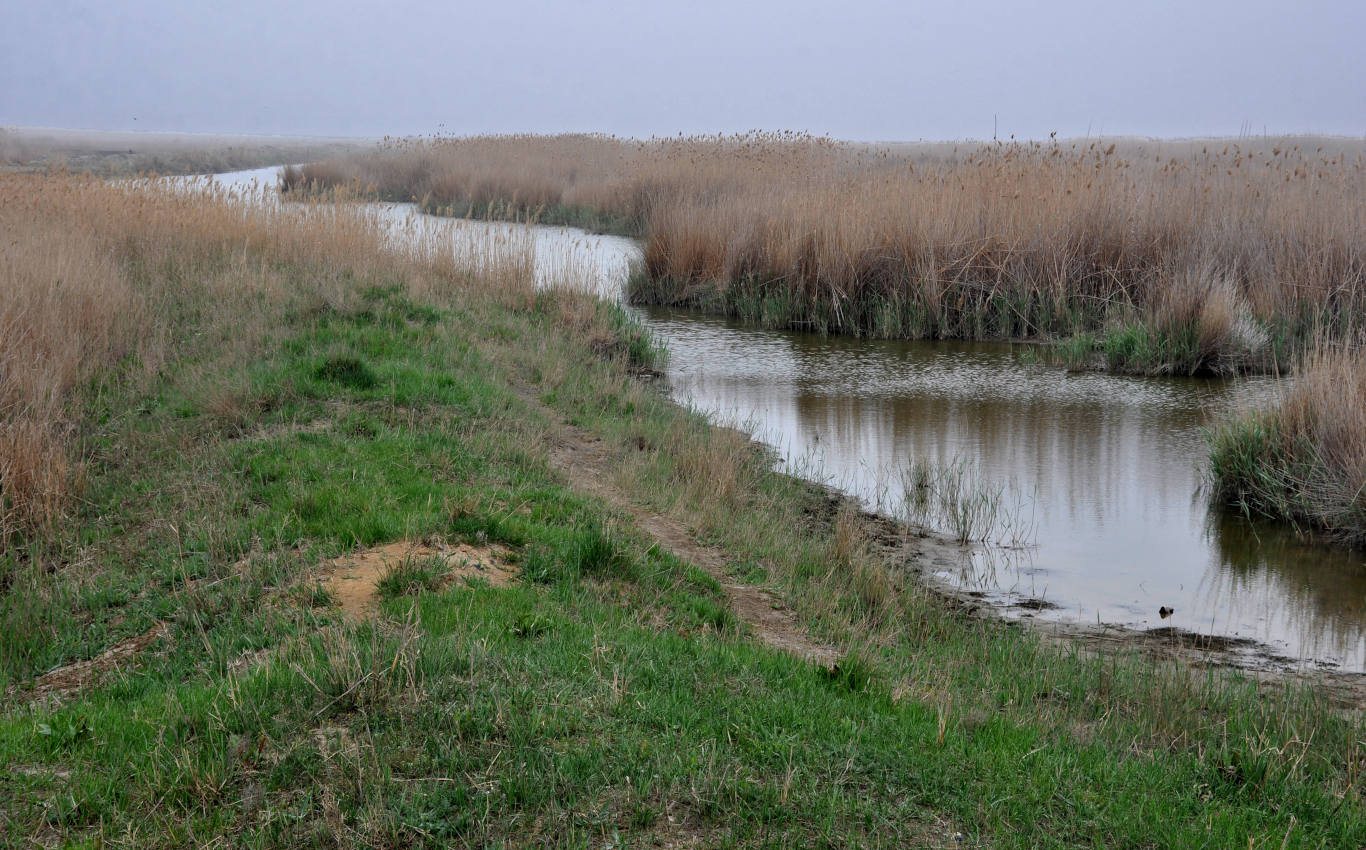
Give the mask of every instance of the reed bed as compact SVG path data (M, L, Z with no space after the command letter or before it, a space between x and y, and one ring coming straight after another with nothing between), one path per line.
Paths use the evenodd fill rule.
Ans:
M289 187L356 185L385 198L417 201L430 211L479 216L524 216L640 235L645 241L645 267L629 289L633 301L700 306L780 327L884 337L1002 339L1078 337L1070 352L1077 360L1100 355L1112 370L1188 374L1272 369L1287 364L1313 335L1345 336L1366 296L1366 147L1345 140L1265 139L1201 143L1105 142L998 143L973 147L848 144L796 133L633 141L595 136L500 136L389 142L378 150L310 165L292 174Z
M1219 497L1250 512L1325 530L1331 535L1357 546L1366 545L1366 372L1366 349L1358 346L1320 347L1309 355L1296 379L1273 407L1223 425L1211 434L1213 478Z
M239 135L214 135L124 131L110 131L0 127L0 170L39 172L63 170L112 177L146 174L175 175L214 173L277 165L282 162L306 162L372 147L373 140Z

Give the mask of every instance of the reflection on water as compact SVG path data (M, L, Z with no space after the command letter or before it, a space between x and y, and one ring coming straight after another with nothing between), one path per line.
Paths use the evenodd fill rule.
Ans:
M1172 625L1211 634L1256 640L1289 657L1366 669L1366 559L1358 552L1306 543L1281 526L1255 523L1210 508L1201 488L1206 451L1202 428L1225 412L1268 400L1276 386L1273 380L1140 379L1097 374L1074 374L1021 361L1025 345L876 341L759 330L717 318L660 309L637 312L670 347L669 380L677 399L747 427L777 448L791 471L831 482L887 513L902 511L905 472L917 459L944 467L966 459L984 483L1018 495L1036 544L1025 548L976 547L941 574L948 581L977 588L1004 606L1039 598L1054 605L1039 616L1145 627ZM444 219L419 215L411 204L365 204L402 246L441 246L469 259L509 251L533 265L540 284L584 286L617 298L640 247L630 239L592 235L573 229ZM253 184L273 188L276 168L215 176L220 185L240 190ZM1158 619L1161 605L1177 610L1171 620Z
M815 472L887 512L901 509L904 473L918 458L945 465L967 457L986 484L1015 493L1035 532L1035 545L1024 549L977 548L971 570L945 569L945 580L981 588L1002 604L1040 598L1055 605L1044 616L1145 627L1169 625L1269 644L1278 653L1362 669L1366 654L1366 565L1358 552L1307 544L1279 526L1256 526L1222 511L1210 512L1202 488L1206 450L1202 428L1224 412L1265 401L1275 390L1274 380L1141 379L1100 374L1073 374L1023 361L1026 346L947 342L874 341L759 330L691 313L652 309L646 316L671 349L670 376L676 395L713 414L749 426L809 475ZM1172 620L1160 621L1160 606L1176 608Z
M1312 544L1269 524L1253 522L1227 512L1212 512L1208 518L1207 534L1214 547L1206 581L1201 590L1207 597L1206 606L1229 609L1236 618L1273 622L1272 632L1296 632L1300 638L1299 656L1326 659L1359 659L1351 666L1360 670L1362 647L1366 640L1366 607L1361 554L1344 548Z

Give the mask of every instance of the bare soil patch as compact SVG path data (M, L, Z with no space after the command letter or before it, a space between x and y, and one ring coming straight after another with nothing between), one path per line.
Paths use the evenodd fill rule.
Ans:
M320 579L346 615L354 619L364 619L375 615L379 599L378 584L389 571L408 561L438 559L442 561L448 584L461 579L476 578L488 581L491 585L501 587L509 585L521 572L507 561L508 552L503 547L437 543L433 544L410 541L398 541L359 551L323 562Z

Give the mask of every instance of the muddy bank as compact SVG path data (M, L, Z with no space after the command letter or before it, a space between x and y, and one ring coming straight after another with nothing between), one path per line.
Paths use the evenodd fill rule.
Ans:
M1208 634L1171 625L1145 629L1044 619L1036 615L1057 607L1046 600L1026 598L1009 607L992 603L984 594L941 579L939 574L962 563L973 548L948 537L864 510L853 499L835 489L804 481L811 490L813 509L807 514L811 522L832 526L840 512L855 507L863 536L887 569L907 572L946 606L965 617L996 620L1011 628L1026 628L1047 640L1085 654L1135 653L1156 661L1186 665L1194 672L1211 667L1233 669L1271 687L1305 682L1332 705L1354 712L1366 711L1366 675L1288 657L1251 639Z

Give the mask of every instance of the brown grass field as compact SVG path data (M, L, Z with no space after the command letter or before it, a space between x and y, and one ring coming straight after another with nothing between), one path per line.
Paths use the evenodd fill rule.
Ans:
M310 161L357 151L372 146L374 141L336 137L308 137L88 130L54 128L0 127L0 170L35 172L65 170L108 177L152 173L172 175L214 173Z

